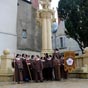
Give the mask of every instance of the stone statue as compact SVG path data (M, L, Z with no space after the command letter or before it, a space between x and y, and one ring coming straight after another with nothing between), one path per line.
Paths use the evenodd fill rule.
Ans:
M40 3L43 9L47 9L51 6L50 5L51 0L40 0Z

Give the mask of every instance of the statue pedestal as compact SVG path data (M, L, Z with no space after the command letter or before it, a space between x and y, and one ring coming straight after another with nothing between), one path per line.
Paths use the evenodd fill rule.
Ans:
M5 54L1 56L1 60L0 69L0 81L3 82L8 81L12 81L13 79L13 73L11 64L12 60L12 59L9 55L9 51L8 50L4 50L3 54Z

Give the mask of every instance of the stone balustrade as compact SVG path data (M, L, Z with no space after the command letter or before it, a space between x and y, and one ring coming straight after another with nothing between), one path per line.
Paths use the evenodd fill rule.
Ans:
M76 56L75 58L75 62L76 68L73 72L69 73L69 77L82 78L88 78L88 47L84 49L84 54L80 56Z

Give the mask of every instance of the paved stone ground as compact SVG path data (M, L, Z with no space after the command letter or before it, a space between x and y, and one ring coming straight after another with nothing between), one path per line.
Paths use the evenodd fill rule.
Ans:
M68 80L54 81L46 81L42 83L36 83L32 82L19 84L8 82L3 82L5 83L1 82L0 83L0 88L88 88L88 79L66 79Z

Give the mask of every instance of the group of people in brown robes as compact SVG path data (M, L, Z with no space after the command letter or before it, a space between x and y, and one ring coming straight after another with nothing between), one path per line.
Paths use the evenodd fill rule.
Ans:
M14 69L14 81L18 82L16 83L24 82L28 82L32 80L32 81L39 82L43 82L45 80L58 80L58 81L62 79L63 77L63 79L67 79L67 74L68 72L64 70L64 61L63 57L62 57L57 49L56 49L52 55L48 55L48 53L44 54L44 57L40 57L39 55L34 55L36 56L32 55L30 58L30 55L22 54L23 55L17 54L15 60L14 58L12 62L12 66Z
M40 59L39 55L34 56L33 54L31 57L31 59L29 55L23 54L22 55L18 54L17 53L16 57L12 62L12 66L14 69L14 81L18 82L16 83L25 82L30 82L28 81L33 80L37 82L39 80L41 82L43 82L42 69L43 71L43 64L41 60Z

